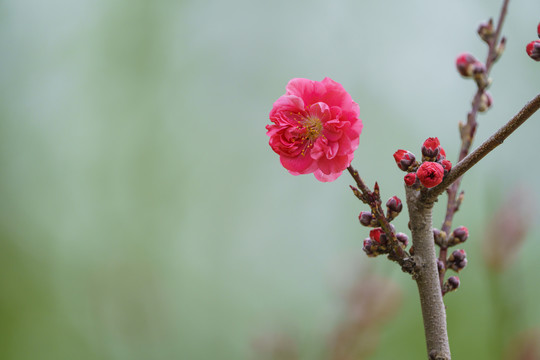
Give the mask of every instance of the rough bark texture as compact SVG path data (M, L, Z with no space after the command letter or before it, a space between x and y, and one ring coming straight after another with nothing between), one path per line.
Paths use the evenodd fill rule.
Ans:
M417 273L416 280L419 292L427 346L428 359L447 360L451 359L446 324L446 314L442 296L436 260L436 255L432 229L432 214L433 202L422 202L420 191L406 187L407 200L414 251L414 259L417 266Z

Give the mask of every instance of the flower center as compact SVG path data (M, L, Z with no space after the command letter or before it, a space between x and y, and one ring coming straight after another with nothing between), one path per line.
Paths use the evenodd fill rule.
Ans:
M323 128L323 126L321 120L317 117L308 116L305 119L302 123L302 124L307 131L305 135L305 138L309 140L311 142L315 140L321 135Z

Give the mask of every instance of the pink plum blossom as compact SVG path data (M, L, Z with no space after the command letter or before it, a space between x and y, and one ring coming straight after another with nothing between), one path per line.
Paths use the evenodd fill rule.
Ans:
M359 117L359 106L344 89L342 85L328 78L318 81L299 78L291 79L286 87L286 93L275 102L269 116L272 124L266 126L270 146L280 157L281 164L293 175L308 174L313 173L318 180L324 182L330 182L339 177L350 164L354 157L353 153L359 145L359 138L363 125Z

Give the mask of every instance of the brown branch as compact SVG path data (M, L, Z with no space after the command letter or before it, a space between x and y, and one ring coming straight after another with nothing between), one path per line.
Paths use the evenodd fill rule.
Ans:
M461 161L450 171L441 184L429 190L426 194L425 201L434 201L447 187L466 173L471 168L494 149L501 144L520 126L536 112L540 109L540 93L529 102L510 120L476 149Z
M430 359L449 360L451 357L446 325L446 314L442 296L436 259L435 245L433 240L432 221L432 214L433 202L424 201L421 193L406 185L406 191L414 253L414 261L417 267L416 272L416 280L420 298L428 354Z

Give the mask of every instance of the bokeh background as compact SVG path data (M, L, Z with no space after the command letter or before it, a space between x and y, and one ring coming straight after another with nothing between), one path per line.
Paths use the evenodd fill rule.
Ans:
M360 249L368 231L357 223L357 214L366 208L347 189L352 180L345 175L332 183L320 183L311 176L291 177L269 147L264 128L272 105L293 76L322 80L326 75L341 83L360 105L364 128L353 164L369 184L379 181L384 197L403 196L402 174L393 163L392 154L398 147L417 152L424 138L438 135L451 161L458 156L458 122L465 120L475 84L460 77L453 66L456 55L466 50L485 60L486 48L476 35L477 24L499 13L500 1L247 1L52 0L48 1L0 0L0 359L330 359L336 332L355 315L369 313L379 304L378 318L351 332L372 336L370 349L356 358L383 359L424 359L425 349L418 297L413 280L384 258L367 259ZM460 275L462 288L446 297L452 351L456 359L497 359L510 350L509 358L520 358L508 348L525 349L513 339L534 339L540 326L538 274L540 228L535 220L540 198L536 150L540 131L540 114L535 115L498 149L467 174L462 186L467 196L454 224L468 226L471 236L465 246L470 264ZM540 66L525 55L525 44L535 39L540 10L538 0L512 1L504 32L508 38L507 51L492 71L494 107L480 118L476 145L506 121L540 90ZM499 272L486 261L484 246L502 232L486 230L506 197L521 189L515 208L493 224L506 227L527 218L518 229L528 228L523 243L511 242L507 253L517 252ZM446 201L442 196L435 212L435 225L440 224ZM406 214L396 220L398 230L406 232ZM347 294L356 286L357 305Z

